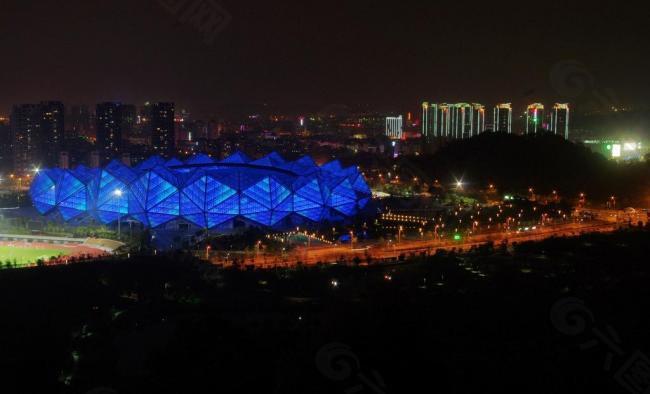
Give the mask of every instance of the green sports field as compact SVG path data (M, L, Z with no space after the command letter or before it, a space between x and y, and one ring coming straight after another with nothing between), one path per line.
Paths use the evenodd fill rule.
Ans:
M30 248L0 246L0 264L4 265L6 261L14 262L14 259L19 267L28 264L33 263L40 259L47 260L54 256L58 256L65 255L68 251L65 249L58 249L54 248L50 249Z

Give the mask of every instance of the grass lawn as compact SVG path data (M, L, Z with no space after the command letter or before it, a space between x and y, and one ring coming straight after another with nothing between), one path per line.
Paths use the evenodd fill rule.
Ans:
M54 256L66 255L66 249L43 249L14 247L0 246L0 264L4 265L7 260L13 262L15 258L18 267L35 262L39 259L43 259L46 260Z

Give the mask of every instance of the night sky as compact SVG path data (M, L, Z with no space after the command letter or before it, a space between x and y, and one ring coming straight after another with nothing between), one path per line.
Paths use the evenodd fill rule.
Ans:
M8 113L12 104L50 99L63 100L67 105L112 100L134 103L171 100L201 117L233 109L251 111L266 103L282 112L318 110L335 103L384 110L417 111L420 101L478 101L490 106L499 101L511 101L518 105L533 101L612 102L640 105L647 101L650 82L649 15L647 4L633 7L623 3L523 2L510 6L504 2L364 1L278 1L218 0L233 19L210 45L199 31L164 8L158 0L65 1L39 0L5 0L0 15L0 48L3 54L0 78L0 114Z

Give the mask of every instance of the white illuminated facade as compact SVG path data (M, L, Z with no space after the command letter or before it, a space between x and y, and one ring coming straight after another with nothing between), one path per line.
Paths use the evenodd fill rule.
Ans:
M485 107L477 103L470 104L466 103L449 104L445 103L438 104L426 102L423 103L422 128L423 137L429 139L433 137L442 137L456 139L470 138L479 134L485 131Z
M400 140L403 139L403 118L401 115L397 117L386 117L386 136L392 139Z
M451 109L453 105L443 103L439 105L440 115L439 117L440 121L440 125L439 129L441 137L446 137L451 138Z
M551 114L551 118L550 131L557 135L563 135L565 139L569 139L569 131L570 111L569 104L563 103L558 103L554 105L553 110Z
M485 108L482 104L476 103L472 103L472 136L477 135L483 133L486 129L486 117Z
M528 106L526 114L526 134L535 134L544 130L544 105L539 103L535 103Z
M435 137L439 137L439 111L438 104L426 102L424 102L422 106L422 135L424 139L429 140Z
M511 134L512 132L512 114L513 112L511 103L503 103L498 105L494 108L493 121L493 131Z

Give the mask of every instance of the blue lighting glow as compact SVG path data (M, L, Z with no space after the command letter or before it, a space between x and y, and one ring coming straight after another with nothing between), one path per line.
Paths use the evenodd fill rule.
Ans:
M30 193L34 208L43 215L58 214L66 221L89 215L106 224L129 218L154 228L180 218L202 228L216 228L229 225L235 219L241 219L264 227L285 228L301 222L339 221L355 215L368 204L371 198L371 191L364 177L355 167L345 168L337 160L319 167L311 157L305 156L293 162L286 162L277 152L254 161L240 151L219 162L205 155L197 155L184 162L176 159L166 160L157 156L151 157L133 169L115 161L100 169L90 169L80 166L73 170L45 169L39 172L32 183Z

